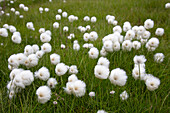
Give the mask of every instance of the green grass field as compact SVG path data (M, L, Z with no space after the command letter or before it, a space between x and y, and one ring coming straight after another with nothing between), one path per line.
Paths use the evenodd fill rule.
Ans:
M10 32L8 38L0 37L0 43L4 43L0 48L0 113L14 112L18 113L20 112L27 113L31 112L46 113L50 113L54 112L61 113L96 113L100 108L110 113L114 112L141 113L139 112L164 113L168 113L170 110L170 100L169 96L170 92L170 63L169 65L170 59L170 9L165 9L165 4L170 0L69 0L65 3L61 0L54 0L51 3L46 0L17 0L15 3L9 6L5 6L5 12L10 12L10 16L1 16L0 27L1 29L4 24L14 25L21 34L22 40L22 44L14 44L11 40L12 33ZM129 21L132 26L137 25L142 25L146 19L150 19L154 20L154 28L150 29L151 37L157 37L160 42L159 47L153 52L148 52L146 48L142 47L144 49L136 50L132 49L132 51L128 52L121 51L110 53L106 56L110 62L110 71L116 68L120 68L125 70L128 77L126 85L122 87L112 85L109 79L101 80L95 77L94 72L94 68L97 63L98 59L90 59L88 56L88 50L82 48L83 43L84 45L83 34L76 27L81 26L91 25L91 31L97 31L99 38L92 44L100 50L102 47L102 38L107 35L113 33L113 25L109 25L105 19L107 14L114 15L120 26L123 26L124 21ZM51 30L52 34L52 39L50 43L52 46L52 52L44 55L39 61L38 65L29 69L34 72L43 66L48 68L50 72L50 77L56 77L58 84L55 89L52 89L52 97L47 103L43 104L38 103L36 94L36 90L39 86L46 85L46 81L42 81L37 79L29 86L24 89L19 93L17 93L16 97L11 100L8 97L6 85L10 80L9 76L10 72L8 68L8 59L10 55L24 52L24 47L29 44L29 45L38 44L40 47L43 43L39 40L40 33L38 32L39 28L44 28L47 30ZM86 83L86 92L85 96L78 98L72 95L69 95L64 92L63 88L67 82L68 73L62 76L63 83L61 81L61 77L55 75L55 65L51 65L49 55L55 52L61 56L61 62L63 62L67 65L77 65L79 72L77 75L78 78ZM154 91L148 91L144 82L145 81L135 80L132 76L132 70L134 66L133 59L135 55L145 55L146 59L146 73L152 74L160 79L161 83L158 89ZM78 21L73 22L73 24L69 23L67 18L62 18L61 20L59 29L53 29L53 24L56 20L55 17L59 8L71 15L72 14L79 17ZM73 50L73 40L67 40L67 36L71 33L75 33L75 39L79 41L81 48L78 52ZM162 53L166 56L162 63L155 63L153 57L155 53ZM85 15L97 17L97 23L84 22L83 19ZM159 27L164 28L165 32L163 36L159 37L155 36L155 30ZM21 19L9 10L12 6L21 13L25 17ZM128 99L124 101L121 100L119 94L125 90L126 90L129 95ZM27 22L34 22L35 31L28 30L26 27ZM22 3L29 7L29 11L25 12L17 6ZM41 14L39 12L39 7L48 7L50 10ZM64 34L62 30L63 26L69 26L69 33ZM94 91L97 95L92 98L88 95L90 91ZM57 100L58 104L54 105L53 102L57 98L56 94L62 97ZM60 49L61 42L66 45L66 49ZM115 91L114 95L109 94L111 90ZM1 2L0 6L4 6ZM23 65L22 68L27 69Z

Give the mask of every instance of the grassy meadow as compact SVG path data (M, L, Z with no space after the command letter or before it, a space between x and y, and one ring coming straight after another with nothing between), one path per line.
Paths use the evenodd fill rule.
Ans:
M53 2L48 2L48 0L18 0L9 6L5 5L5 13L6 12L11 12L9 17L4 15L0 17L0 28L2 28L4 24L14 25L21 34L22 40L21 44L14 44L11 39L12 34L11 32L7 38L3 37L0 37L0 43L4 43L0 47L0 113L10 113L14 112L19 113L21 112L26 113L34 112L43 113L50 113L54 112L59 113L94 113L101 109L105 110L109 113L117 112L124 113L138 113L142 112L151 113L168 113L170 110L170 100L169 96L170 92L170 40L170 9L165 9L165 4L170 0L66 0L66 4L61 0L53 0ZM160 42L159 46L154 52L148 52L144 45L140 50L134 50L127 52L121 50L117 52L110 53L106 56L110 63L109 67L110 71L116 68L120 68L125 70L128 77L126 85L122 87L113 85L108 79L104 80L101 80L95 77L94 72L94 68L97 63L98 59L90 59L88 56L88 49L85 49L81 46L84 44L83 35L76 27L81 26L91 25L91 31L96 31L99 37L96 41L92 42L100 51L102 47L102 38L107 35L113 33L113 25L108 24L106 17L107 14L114 15L120 26L123 26L124 22L129 21L132 26L137 25L143 25L144 21L149 18L154 21L154 28L150 29L151 37L157 37ZM40 40L40 33L37 31L41 28L45 28L47 30L51 30L52 34L52 40L49 42L52 46L52 52L45 54L39 61L38 65L30 69L33 73L43 66L48 68L50 72L50 77L53 77L57 79L58 84L55 89L52 89L52 97L47 103L43 104L38 103L36 94L36 90L39 86L46 85L46 81L42 81L36 78L32 84L24 89L19 93L17 93L16 97L10 100L7 93L6 85L10 80L9 75L11 71L8 68L8 59L10 55L24 52L24 46L29 45L37 44L40 46L43 44ZM67 73L61 77L57 76L55 73L55 65L50 64L50 55L55 52L61 56L61 61L70 66L73 65L77 65L79 71L77 75L78 78L86 83L86 92L85 96L78 98L73 95L69 95L64 92L63 88L66 85L69 74ZM146 59L146 73L152 74L160 79L161 83L158 89L151 91L147 90L146 86L144 81L136 80L132 77L132 70L134 66L133 59L135 55L145 55ZM55 15L58 14L58 9L65 11L70 15L74 15L78 16L79 20L70 23L67 18L62 18L60 22L60 29L53 29L53 23L56 22ZM162 63L155 63L153 57L155 53L162 53L166 56ZM85 15L90 16L97 16L97 23L84 22L83 19ZM164 28L165 32L163 36L156 36L155 31L157 27ZM25 17L22 20L9 10L13 7ZM81 47L79 51L73 51L73 41L78 40ZM128 99L124 101L121 100L119 94L126 90L129 95ZM26 28L26 22L34 22L35 32ZM20 3L22 3L29 7L29 11L25 12L18 7ZM39 13L39 7L46 7L50 9L48 12ZM75 33L75 39L73 40L68 40L67 37L71 33ZM69 26L69 32L65 33L62 30L64 26ZM96 93L96 97L89 97L88 93L92 91ZM61 49L60 44L66 44L66 49ZM111 90L115 91L114 95L109 94ZM54 105L53 101L57 100L58 104ZM26 69L25 65L20 67ZM1 2L0 6L4 6ZM125 35L125 31L121 34Z

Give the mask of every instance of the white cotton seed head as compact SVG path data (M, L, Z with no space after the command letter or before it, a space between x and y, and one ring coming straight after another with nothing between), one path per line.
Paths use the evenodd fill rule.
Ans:
M30 9L28 7L24 7L24 11L28 11Z
M93 16L92 18L91 16L91 22L94 23L97 21L97 18Z
M153 76L151 76L147 79L146 79L145 83L146 85L148 90L152 91L156 90L159 86L160 84L160 80L157 78Z
M101 65L106 67L109 68L109 65L110 63L108 59L104 57L100 57L98 60L97 65Z
M97 40L98 36L97 32L93 31L91 32L90 33L90 40L93 41Z
M44 11L47 12L49 11L49 8L45 8Z
M21 19L25 17L22 15L20 15L19 18L21 18Z
M170 8L170 3L166 3L165 6L166 9Z
M124 91L120 94L120 98L123 100L127 100L127 99L129 96L127 92L125 91Z
M109 41L105 41L103 45L104 49L109 52L113 52L113 45L112 41L108 40Z
M90 34L89 33L85 33L83 36L84 41L86 41L87 42L90 38Z
M82 19L87 22L88 21L90 21L90 17L88 16L86 16Z
M56 79L54 78L49 78L47 82L48 87L52 88L56 88L54 87L58 84Z
M31 85L31 84L34 80L34 78L33 73L29 70L25 70L23 71L18 75L21 76L22 81L25 86L27 86Z
M94 97L95 96L95 92L90 92L89 95L90 97Z
M146 61L146 59L144 55L138 55L140 56L136 55L135 56L133 59L134 63L138 65L139 64L144 64Z
M100 51L100 55L104 57L105 56L107 55L107 52L104 48L104 46Z
M154 50L158 47L150 46L149 43L146 43L145 47L146 47L148 51L156 51Z
M61 44L61 49L65 49L67 47L63 44Z
M54 17L56 17L56 20L61 20L61 15L58 14Z
M24 70L22 69L14 69L10 72L10 76L9 74L11 80L12 80L19 74Z
M88 49L89 47L90 49L94 47L95 46L91 43L89 43L88 45Z
M19 44L21 43L21 39L22 40L20 35L15 35L13 34L11 38L14 43Z
M27 45L27 47L26 45L24 49L24 53L26 56L30 56L28 55L33 54L34 51L31 45Z
M70 75L68 78L68 82L74 82L78 80L77 76L74 74Z
M34 26L32 22L27 22L26 27L29 29L34 30Z
M14 79L13 81L16 86L20 88L25 88L25 85L24 85L22 77L19 75L21 74L17 74Z
M78 40L74 40L73 44L78 44Z
M44 51L40 50L41 51L37 51L36 54L37 58L41 58L44 54Z
M142 45L146 44L148 40L149 39L145 39L141 38L140 41Z
M51 91L49 87L47 86L41 86L36 90L36 94L38 97L38 102L42 103L43 104L50 100L51 96Z
M146 29L150 29L154 27L154 21L150 19L148 19L144 22L144 26Z
M45 32L41 34L40 37L41 42L45 43L46 42L50 42L51 38L52 37Z
M132 29L135 33L136 35L138 31L138 26L133 26Z
M89 49L87 48L89 48L88 43L84 43L86 44L83 44L83 48Z
M132 46L132 42L129 40L125 40L122 44L122 50L127 51L131 51Z
M83 36L84 41L86 41L87 42L90 38L90 34L89 33L85 33Z
M52 64L57 65L59 62L60 64L60 56L58 54L54 53L50 55L50 60Z
M66 85L66 87L63 87L64 91L68 94L72 94L73 92L73 83L75 82L67 82Z
M77 16L73 17L76 19L74 20L78 20L78 17Z
M98 58L99 52L97 48L94 47L90 49L88 53L89 54L89 58L95 59Z
M18 58L16 54L11 55L8 59L8 63L14 68L18 68L19 64L18 59L16 58Z
M108 113L104 110L98 110L97 113Z
M15 11L15 15L20 15L20 12L19 11Z
M112 95L116 92L113 90L109 92L111 93L109 94L113 94Z
M33 44L35 45L32 45L33 53L37 53L35 52L39 51L39 46L37 44Z
M86 29L85 27L81 27L80 31L83 33L87 30Z
M131 27L130 23L124 23L123 27L123 31L126 32L131 29Z
M113 24L114 20L111 18L108 19L108 24Z
M59 23L58 22L54 22L53 24L53 28L59 28Z
M69 22L71 22L75 21L75 16L74 15L70 15L68 18Z
M43 8L41 7L39 7L39 12L42 13L43 12Z
M62 17L66 18L68 16L67 12L63 12L62 15Z
M52 35L51 31L49 30L47 30L44 32L50 36Z
M134 39L135 35L135 32L133 30L129 30L126 32L125 39L126 40L130 40Z
M81 97L85 95L86 89L86 85L83 81L79 80L78 80L74 82L73 85L73 90L72 90L74 95L77 97Z
M0 36L4 37L8 37L8 32L6 28L0 28Z
M119 51L120 49L120 44L117 40L117 42L114 42L112 45L113 50L115 51Z
M142 35L145 31L145 30L144 26L140 26L139 25L137 34Z
M45 32L45 28L40 28L39 31L39 33L44 33Z
M117 32L122 33L122 28L118 25L113 28L113 32Z
M19 63L20 64L24 65L25 61L27 58L27 56L26 55L22 53L19 53L15 56L17 56L17 59Z
M55 72L58 76L62 76L63 75L67 72L68 68L68 66L67 66L63 63L59 63L56 65Z
M112 24L116 26L118 23L117 19L116 21L115 19Z
M134 67L134 69L132 71L132 75L136 81L138 79L144 80L145 74L145 67L144 69L141 65L140 67L138 66Z
M135 50L139 50L141 47L141 43L138 41L134 41L133 40L132 45Z
M73 50L78 51L80 50L80 46L77 42L77 44L73 44Z
M111 15L107 15L106 18L107 21L109 19Z
M107 79L109 75L110 72L108 67L107 67L100 65L96 65L94 69L94 73L96 78L103 79Z
M75 65L73 65L69 67L69 74L77 74L78 72L77 66Z
M163 62L164 58L165 57L163 53L156 53L154 56L154 58L155 62L159 63Z
M127 77L126 73L123 69L117 68L113 70L112 70L110 74L109 79L112 84L120 86L124 86L126 83L128 77Z
M23 9L25 6L24 4L19 4L19 8Z
M50 78L50 73L48 69L45 67L40 68L38 71L35 72L35 77L40 79L41 80L45 81L48 80L49 76Z
M146 39L150 39L149 38L151 34L149 31L144 31L142 35L142 38Z
M16 32L16 30L15 26L10 25L9 27L9 31L12 33Z
M62 9L58 9L58 13L62 13Z
M81 30L82 26L78 26L78 30Z
M156 38L154 37L148 40L148 42L149 46L157 48L159 44L159 40Z
M38 65L38 60L39 60L36 55L37 54L33 54L29 55L25 61L25 66L28 68L34 67L34 66Z
M91 28L91 26L89 25L88 26L87 24L86 29L88 32Z
M68 32L69 28L66 26L64 26L63 29L64 32Z
M45 53L48 53L52 51L52 47L51 46L49 43L45 43L41 46L41 50Z
M163 36L164 32L164 29L162 28L157 28L155 32L156 35L159 36Z
M9 29L9 25L7 24L5 24L4 23L3 28L8 29Z
M75 34L73 33L71 33L70 36L71 38L75 38Z

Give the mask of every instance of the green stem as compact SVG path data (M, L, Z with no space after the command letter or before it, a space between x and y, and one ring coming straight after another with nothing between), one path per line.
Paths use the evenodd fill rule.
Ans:
M99 88L100 100L100 109L102 109L102 96L101 85L101 81L102 83L101 79L99 83Z
M69 112L72 113L73 108L75 99L76 98L75 96L72 102L71 108Z

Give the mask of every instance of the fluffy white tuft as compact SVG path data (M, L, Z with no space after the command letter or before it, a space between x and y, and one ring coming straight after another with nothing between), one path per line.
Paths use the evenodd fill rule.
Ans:
M43 104L50 100L51 96L51 91L49 87L47 86L41 86L36 90L36 94L38 97L38 102L42 103Z
M109 79L112 84L120 86L124 86L126 83L128 77L127 77L126 73L123 69L117 68L113 70L112 70L110 74Z
M103 79L107 79L108 77L110 72L108 68L105 66L100 65L96 65L94 69L94 73L96 78Z
M35 72L35 77L40 79L41 80L45 81L49 79L50 75L50 74L49 70L45 67L40 68L38 71Z

